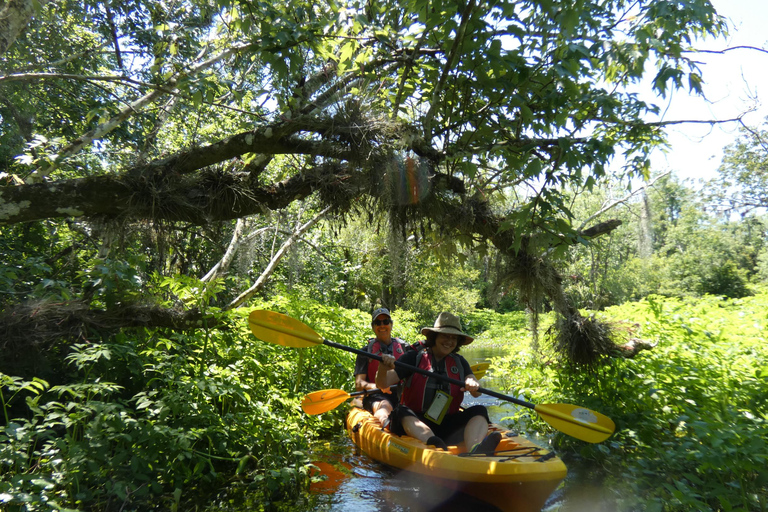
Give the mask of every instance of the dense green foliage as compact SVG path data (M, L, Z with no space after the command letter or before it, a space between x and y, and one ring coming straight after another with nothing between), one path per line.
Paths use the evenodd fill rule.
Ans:
M601 497L609 504L590 504L598 510L602 505L616 511L768 511L768 476L764 469L768 460L768 327L766 312L768 295L762 294L745 299L729 300L710 296L695 300L673 299L651 296L645 300L608 309L600 314L628 339L640 338L655 345L632 358L615 358L595 372L576 373L551 358L541 362L518 340L510 349L511 355L494 360L494 373L511 393L522 393L536 403L575 403L602 412L616 421L616 434L600 445L587 445L555 432L555 443L568 462L598 466L606 493ZM527 428L548 429L547 425L525 408L509 420L522 421ZM525 335L503 317L496 318L507 327L504 339L521 340Z
M346 353L324 347L302 350L287 349L255 340L244 319L249 310L234 310L226 315L227 325L191 335L160 331L119 334L107 340L73 345L66 356L65 384L52 386L39 378L25 379L0 373L0 425L0 503L12 510L186 510L210 499L218 493L244 493L263 504L294 499L308 484L309 462L305 456L313 439L338 426L332 420L305 416L299 406L302 394L324 388L348 388L352 380L353 357ZM348 346L363 346L370 333L368 313L323 305L319 302L294 296L253 305L286 313L311 325L320 333ZM402 311L396 314L393 334L413 339L417 324L412 314ZM200 292L177 284L174 291L179 297Z
M301 353L254 340L241 311L234 311L225 328L205 331L202 336L159 332L118 335L103 343L75 344L67 356L67 384L52 386L39 379L25 380L0 373L0 401L3 428L0 434L0 502L9 510L54 510L63 508L82 510L185 510L225 488L245 487L267 502L296 495L307 483L308 462L305 455L310 441L329 426L321 421L304 416L298 405L303 392L330 387L345 387L351 380L352 361L348 355L322 347ZM314 325L316 329L344 343L357 344L368 315L300 300L280 301L259 306L283 311Z
M325 388L350 388L353 359L349 354L324 347L300 350L282 348L252 339L241 310L231 314L228 328L208 331L205 337L155 334L122 335L105 343L76 345L67 358L69 383L52 387L37 378L27 381L3 374L0 394L5 426L0 434L0 499L12 510L179 509L205 501L230 500L237 494L264 504L288 504L307 488L310 467L306 454L312 440L340 428L343 407L317 418L301 414L298 400L307 392ZM744 299L668 299L656 296L600 312L622 338L643 340L655 345L631 358L613 357L595 372L575 373L552 355L532 353L526 315L478 310L463 317L467 330L477 336L476 345L501 347L511 355L495 360L491 371L506 393L521 394L535 403L572 402L603 412L617 422L616 434L600 445L587 445L555 432L553 440L568 464L599 467L607 498L616 511L761 510L768 508L768 485L764 470L768 445L768 349L766 345L766 294ZM368 314L295 297L257 305L287 313L311 325L319 332L343 344L360 347L368 333ZM412 340L417 337L417 316L402 310L395 313L395 335ZM525 430L547 432L549 427L526 408L506 421L519 423Z
M680 182L672 175L658 180L642 194L636 194L619 204L618 198L627 197L626 191L606 187L593 194L579 194L574 197L574 209L579 217L586 218L606 204L617 203L609 215L625 222L617 230L587 246L579 246L570 251L568 263L561 265L563 274L570 277L565 286L576 303L593 310L640 299L652 293L672 297L698 297L708 294L736 298L748 296L765 280L766 274L762 271L766 250L766 220L764 216L751 216L736 219L714 212L713 203L704 199L698 190Z

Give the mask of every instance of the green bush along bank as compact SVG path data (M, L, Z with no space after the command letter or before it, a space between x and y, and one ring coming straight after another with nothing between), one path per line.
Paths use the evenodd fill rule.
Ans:
M744 299L726 299L710 296L699 299L678 299L653 296L641 301L608 308L600 317L613 322L617 333L654 344L653 349L640 351L634 358L614 357L596 371L576 373L546 356L534 358L523 341L511 348L509 355L494 361L495 372L510 392L526 394L535 403L568 402L601 411L616 421L616 433L604 443L590 446L553 432L555 442L565 459L591 462L605 474L604 486L610 490L615 511L768 511L768 371L768 295L762 294ZM543 431L548 427L527 410L508 418Z
M240 489L258 497L264 507L277 500L292 500L307 488L310 465L306 455L311 440L333 426L333 422L304 415L299 406L304 393L329 387L348 388L352 379L352 355L325 347L297 350L257 341L249 331L246 316L251 308L230 313L227 327L188 335L156 331L119 335L100 343L86 343L73 346L66 357L67 382L55 386L36 378L27 380L0 373L0 509L11 511L86 510L186 510L206 502L223 489ZM286 298L255 306L281 311L309 323L325 336L347 344L359 345L368 313L331 307L296 298Z

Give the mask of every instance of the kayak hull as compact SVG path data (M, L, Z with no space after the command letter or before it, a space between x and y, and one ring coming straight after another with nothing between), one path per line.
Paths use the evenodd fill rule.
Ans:
M346 424L347 431L354 444L364 453L373 459L389 466L419 474L435 484L470 495L491 504L505 512L539 512L566 475L566 468L563 462L552 453L511 432L492 427L502 433L502 439L494 456L481 456L464 454L464 445L450 447L450 452L431 449L416 439L408 436L399 437L382 428L377 420L369 412L353 406L347 417Z

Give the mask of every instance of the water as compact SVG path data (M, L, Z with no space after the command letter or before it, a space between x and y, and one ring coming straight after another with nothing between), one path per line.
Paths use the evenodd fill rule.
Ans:
M449 512L453 511L498 512L496 508L468 496L421 482L416 475L384 466L361 454L347 436L341 435L318 448L314 454L320 473L328 479L312 484L308 502L303 510L314 510L332 512L374 511L383 512ZM545 507L544 512L606 512L616 510L601 484L602 476L592 468L580 465L578 461L565 460L569 473L565 481L552 496ZM508 424L503 419L513 415L521 406L484 395L475 398L467 394L464 401L466 405L482 404L487 406L492 423ZM501 354L501 349L463 350L463 354L471 364L489 361L491 357ZM490 389L495 389L492 368L481 382L481 386ZM550 447L550 438L531 435L529 439L543 447Z
M468 496L424 482L416 475L384 466L375 462L364 455L355 453L355 448L350 440L337 446L342 450L335 453L324 453L316 463L328 480L312 484L310 491L311 510L341 512L379 511L384 512L438 512L457 512L461 511L498 512L494 507Z

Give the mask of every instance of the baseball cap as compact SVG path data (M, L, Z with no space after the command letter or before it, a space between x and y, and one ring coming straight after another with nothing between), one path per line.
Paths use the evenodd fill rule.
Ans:
M391 318L391 316L389 310L385 308L378 308L373 311L372 316L372 321L374 321L377 317L381 315L385 315Z

